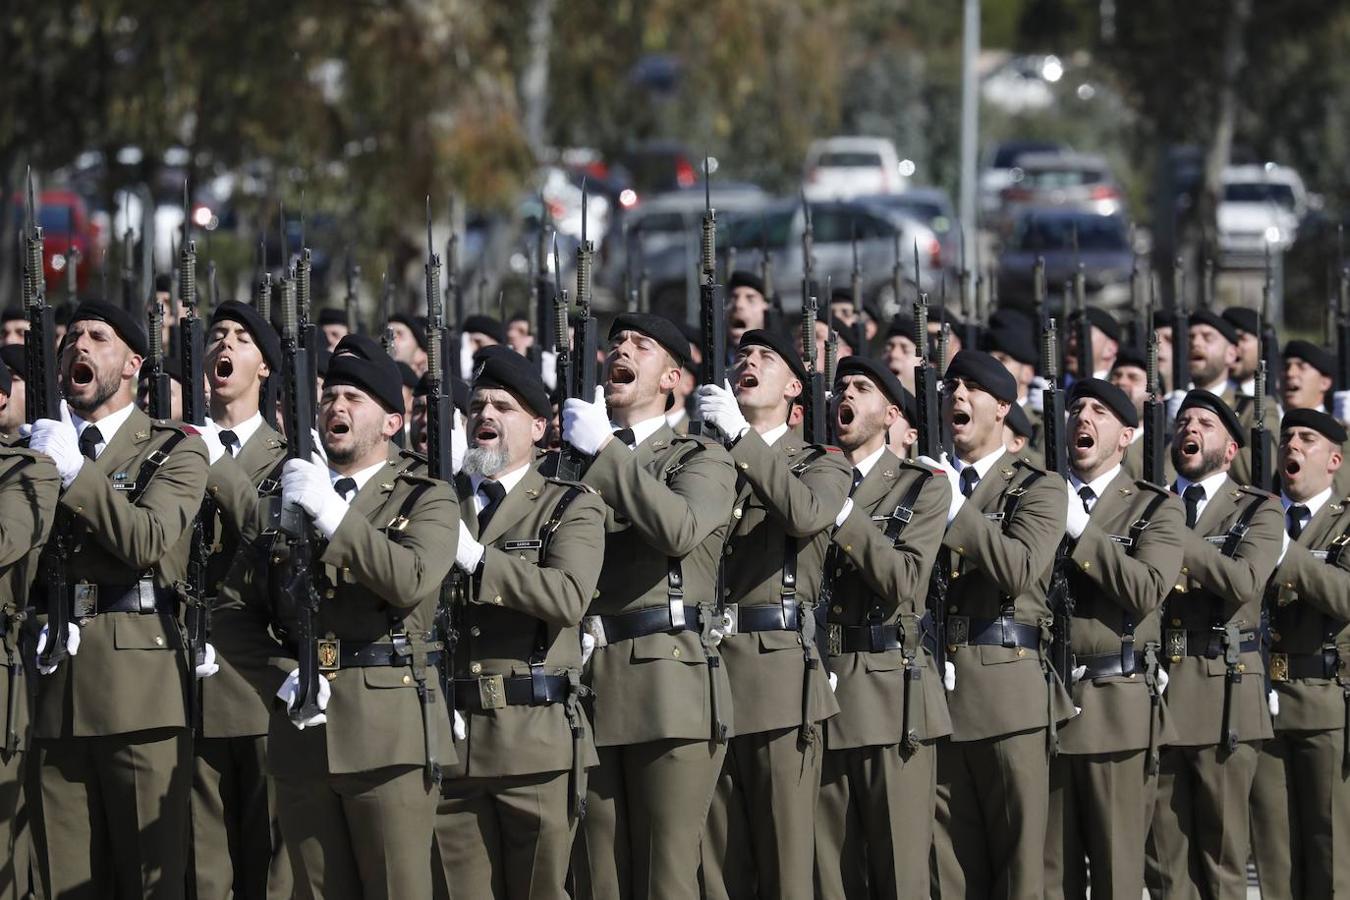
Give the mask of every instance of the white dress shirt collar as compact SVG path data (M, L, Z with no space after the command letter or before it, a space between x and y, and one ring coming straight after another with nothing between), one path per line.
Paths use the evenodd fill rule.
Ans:
M1332 498L1333 490L1331 486L1307 500L1300 503L1289 498L1283 491L1280 496L1281 503L1286 513L1291 506L1298 505L1305 506L1309 510L1308 520L1304 523L1305 527L1324 505Z
M1076 473L1070 472L1069 479L1075 493L1081 494L1081 490L1085 486L1091 489L1094 497L1093 504L1100 500L1111 483L1121 471L1122 466L1118 464L1111 469L1091 482L1083 482Z
M887 448L884 443L881 447L857 463L853 468L865 478L875 466L878 461Z
M1197 513L1196 518L1197 522L1203 516L1204 510L1210 500L1215 497L1228 477L1228 471L1224 470L1207 476L1198 482L1192 482L1179 474L1176 483L1176 492L1178 496L1184 496L1185 491L1190 485L1198 483L1205 489L1205 495L1197 505Z
M628 427L634 432L634 443L630 446L634 448L640 445L649 437L662 427L668 425L667 417L663 414L636 423ZM622 426L613 426L616 431Z
M530 464L526 462L510 472L499 474L495 481L503 487L508 495L515 486L523 479L530 468ZM488 480L484 475L471 475L470 480L473 491L473 496L476 512L480 512L488 501L480 489L484 482Z
M237 425L227 429L222 426L217 426L224 430L228 430L233 432L238 440L238 450L234 451L235 455L242 450L249 440L265 423L261 412L255 412L252 416Z
M129 403L121 409L105 416L96 422L86 421L72 410L70 414L72 423L75 427L78 439L89 425L96 426L101 437L101 441L95 445L95 459L99 456L113 439L120 428L127 420L136 408L135 403Z
M345 476L329 469L330 481L335 485L338 480L344 477L351 477L356 484L356 494L360 491L369 480L381 469L387 465L387 461L381 461L350 475ZM354 494L348 499L355 499Z
M983 480L993 466L1006 452L1006 448L1000 447L991 453L971 463L966 463L958 457L953 460L957 474L967 468L973 466L980 480Z

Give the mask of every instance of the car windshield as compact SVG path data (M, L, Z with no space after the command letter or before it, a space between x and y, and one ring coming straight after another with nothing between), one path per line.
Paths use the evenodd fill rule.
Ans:
M890 207L913 217L927 224L937 232L944 233L951 229L952 224L944 209L943 205L935 201L925 201L911 198L899 197L889 202Z
M761 214L749 214L726 219L725 233L718 236L719 245L726 243L737 248L759 248L763 243L772 248L786 246L794 212L793 208Z
M835 151L822 153L817 162L818 167L843 168L875 168L883 165L879 153L852 151Z
M1023 187L1042 189L1052 189L1078 186L1098 183L1104 180L1104 173L1098 169L1067 168L1063 169L1026 170L1020 180Z
M1292 188L1286 184L1270 182L1255 182L1253 183L1229 183L1224 186L1224 200L1232 202L1257 203L1272 203L1291 210L1295 207L1295 197Z
M1032 216L1022 220L1015 244L1020 251L1042 252L1047 251L1064 251L1073 249L1073 237L1076 226L1079 249L1083 251L1128 251L1128 238L1123 220L1110 216L1091 216L1040 218Z

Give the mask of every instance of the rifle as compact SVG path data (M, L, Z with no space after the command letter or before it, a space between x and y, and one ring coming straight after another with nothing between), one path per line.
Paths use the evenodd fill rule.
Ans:
M943 451L943 447L938 384L939 372L929 364L928 311L926 293L920 293L913 305L914 337L917 359L914 376L915 393L918 421L912 423L918 432L917 448L919 455L935 460L939 459Z
M387 270L381 275L381 309L383 313L383 322L380 328L381 336L381 342L384 352L392 357L394 336L391 321L393 313L393 286Z
M31 424L42 418L58 418L60 414L60 397L57 379L57 362L54 351L54 310L46 303L43 237L42 228L38 223L32 171L28 168L24 234L24 262L22 278L23 299L29 325L25 338L26 421ZM43 559L50 630L49 639L38 661L44 665L55 665L68 656L66 646L72 613L67 577L69 549L68 518L60 516L63 520L53 527ZM11 694L19 680L11 676Z
M556 232L553 236L553 250L555 283L553 293L555 331L557 336L556 343L556 384L564 398L577 397L577 361L574 351L573 333L569 321L569 300L567 292L561 285L561 269ZM575 481L580 479L586 466L586 456L564 442L561 447L557 463L557 477L562 480ZM557 433L561 434L561 408L560 407ZM580 398L591 403L593 396Z
M426 399L428 475L444 481L453 481L454 476L451 453L452 406L450 394L446 392L446 363L443 341L443 300L440 288L441 261L434 251L430 195L426 196L426 235L425 294L428 316L426 329L428 390ZM424 748L424 777L428 787L439 784L441 776L432 739L431 707L435 701L435 694L427 686L425 651L412 642L412 675L416 682L423 722ZM459 632L455 622L455 587L462 583L458 578L447 577L440 585L436 616L445 645L447 660L453 660ZM454 708L454 692L450 689L451 665L446 663L440 673L442 691L452 712Z
M164 364L165 349L163 345L163 320L164 310L153 288L152 279L152 289L147 308L148 352L146 364L149 372L148 385L148 414L155 419L171 419L171 388L170 379ZM175 266L175 272L181 279L181 271ZM171 295L170 303L176 302Z
M803 187L800 197L804 216L804 226L801 240L803 261L802 266L802 294L803 312L805 311L806 297L816 297L816 290L814 284L813 256L814 236L810 206L806 198ZM803 340L808 332L814 333L814 326L812 323L809 328L803 328ZM814 323L814 312L811 322Z
M819 368L816 352L815 327L818 311L818 301L812 292L803 300L801 322L801 343L803 360L808 376L804 409L803 432L811 443L822 444L827 443L828 435L825 372Z
M1174 262L1173 283L1174 302L1172 313L1172 367L1170 390L1175 391L1185 391L1190 382L1189 369L1189 317L1187 313L1184 292L1184 268L1179 255Z
M1154 484L1165 485L1165 453L1167 441L1166 405L1163 400L1158 362L1158 337L1153 325L1153 306L1151 302L1146 315L1148 330L1146 373L1148 396L1144 403L1143 416L1143 479Z
M271 273L267 270L265 248L265 242L260 239L258 251L258 278L254 285L253 298L253 305L264 321L271 322L273 285ZM265 419L270 424L276 425L280 378L278 373L273 372L264 381L260 389L260 408Z
M1129 241L1132 252L1132 259L1129 286L1133 314L1134 346L1146 348L1153 332L1152 323L1152 310L1149 302L1145 301L1144 292L1140 283L1142 276L1139 263L1139 255L1133 251L1134 243L1134 226L1131 224Z
M1273 286L1270 268L1269 243L1266 247L1266 272L1263 287L1258 331L1258 358L1254 388L1254 422L1250 431L1252 484L1262 490L1269 490L1273 485L1272 447L1265 421L1267 406L1267 379L1266 340L1265 336L1269 304Z
M575 298L578 308L577 332L573 344L575 358L574 381L574 393L570 395L590 402L594 401L596 383L596 360L598 348L598 323L592 312L592 272L594 245L587 238L587 198L586 184L583 179L582 190L582 220L581 239L576 252L576 289Z
M1076 224L1072 232L1073 249L1075 261L1075 268L1073 281L1074 313L1076 317L1076 337L1078 349L1076 378L1087 379L1093 377L1094 356L1092 337L1092 326L1087 316L1086 297L1086 282L1084 266L1079 257L1079 242Z
M858 255L856 219L851 224L851 244L853 265L851 275L850 294L854 312L853 337L849 342L853 347L853 352L863 357L869 356L865 325L862 292L863 279Z
M280 528L286 544L284 594L293 600L296 616L294 635L298 659L297 704L287 713L295 724L316 716L322 711L318 703L320 671L317 626L320 600L313 578L314 549L310 534L312 522L299 506L282 506ZM313 436L315 380L311 376L310 348L303 344L295 280L283 276L281 282L281 304L282 382L285 387L283 419L288 459L311 459L314 448Z
M191 237L191 224L188 186L184 182L184 229L179 268L179 291L182 307L179 344L182 384L182 421L199 429L206 425L203 322L197 312L196 246ZM186 580L181 589L186 603L184 618L185 646L191 670L205 663L211 613L206 602L206 568L213 536L208 534L214 527L215 507L209 494L203 500L193 523ZM188 721L194 730L200 727L202 683L190 672L190 686L187 695Z
M1063 432L1065 424L1064 393L1060 384L1059 344L1056 321L1052 316L1045 333L1042 348L1042 363L1049 383L1043 392L1044 416L1045 465L1047 471L1067 480L1069 476L1066 436ZM1070 682L1074 662L1071 644L1071 637L1074 602L1064 563L1068 542L1067 537L1058 547L1053 567L1048 597L1053 616L1052 629L1051 665L1066 684Z
M121 289L124 311L131 312L135 306L135 300L138 290L136 271L132 261L134 252L133 231L129 226L123 233L121 261Z
M349 333L355 334L359 332L358 305L356 293L356 284L361 272L360 267L354 263L349 245L345 253L345 281L346 291L344 303L346 324Z
M320 339L316 325L311 319L311 250L306 246L305 235L304 195L302 191L300 217L300 250L295 269L295 283L298 336L307 352L308 374L311 384L317 385L318 376L317 369Z
M700 320L702 360L700 377L702 383L722 387L726 382L726 362L727 354L725 324L725 305L722 298L722 286L717 282L716 263L716 229L715 210L710 206L710 172L706 156L704 167L705 207L701 227ZM709 426L700 421L690 422L690 432L694 434L710 434Z
M537 350L538 362L542 367L544 351L555 346L558 340L553 312L553 299L550 295L550 284L548 272L548 259L549 247L546 228L547 208L541 195L540 203L543 210L537 235L535 254L535 276L532 292L533 306L536 326L534 346Z
M1214 289L1214 261L1208 257L1204 260L1203 267L1201 292L1199 304L1201 309L1208 310L1213 309ZM1269 265L1268 257L1269 253L1269 248L1267 243L1267 269Z
M1338 251L1337 266L1339 277L1336 305L1336 328L1337 368L1336 389L1341 390L1350 390L1350 268L1346 265L1343 243L1343 226L1338 226Z

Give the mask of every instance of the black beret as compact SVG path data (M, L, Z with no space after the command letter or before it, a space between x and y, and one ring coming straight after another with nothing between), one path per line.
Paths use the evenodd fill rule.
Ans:
M957 313L949 309L945 309L939 304L930 302L927 308L928 312L928 317L930 324L940 324L944 322L951 325L952 329L956 332L964 324Z
M670 353L677 363L683 367L691 369L689 341L676 323L662 316L648 313L624 313L616 316L609 332L609 339L613 339L621 332L631 330L645 335L656 341Z
M1198 407L1209 410L1218 415L1221 421L1239 447L1245 446L1246 440L1242 427L1235 413L1221 398L1209 391L1202 389L1193 389L1186 394L1178 411L1177 418L1180 419L1182 413L1189 408Z
M903 337L913 343L915 338L915 322L911 314L897 313L891 320L886 335L887 340L893 337Z
M330 307L323 307L319 312L317 323L320 326L335 325L347 325L347 319L345 311L341 309Z
M411 389L415 389L418 383L418 375L408 364L400 361L395 361L399 371L403 387Z
M253 337L270 369L274 372L280 369L282 353L280 339L276 331L257 311L252 305L234 300L226 300L217 307L210 318L212 326L223 320L235 321L244 327Z
M1282 355L1283 358L1297 357L1315 368L1323 375L1335 378L1335 359L1333 355L1323 348L1307 340L1296 339L1286 342Z
M0 317L0 321L5 322L20 320L26 320L27 316L25 311L18 307L6 307Z
M1017 435L1029 440L1033 437L1034 431L1031 422L1021 404L1013 402L1003 423Z
M890 400L906 414L907 421L912 425L916 424L915 420L909 417L913 411L913 397L905 390L897 377L878 360L858 355L853 355L840 360L836 366L835 379L836 388L846 375L861 375L870 379ZM907 410L906 397L909 396L909 405Z
M547 389L537 369L526 357L509 350L501 352L483 353L474 374L473 389L497 388L508 391L520 401L528 411L539 417L549 418L552 412L552 406Z
M756 345L766 347L780 357L791 369L798 379L802 381L804 390L809 376L800 355L793 343L780 336L763 329L753 329L745 333L740 340L738 349Z
M1068 400L1070 407L1080 398L1087 397L1098 400L1108 407L1117 418L1127 427L1135 428L1139 425L1137 412L1134 405L1122 389L1105 380L1097 378L1086 378L1075 382L1070 392Z
M739 287L749 288L764 296L766 291L762 280L750 271L738 270L732 273L726 286L726 291L728 295L735 289Z
M0 346L0 359L11 373L11 378L27 379L26 349L23 344L9 344Z
M69 323L72 327L76 322L84 320L103 321L112 327L134 353L143 357L148 353L148 341L144 327L138 320L119 306L101 301L83 301L76 310Z
M0 358L0 393L8 395L12 387L12 380L11 373L7 365Z
M1012 307L1001 307L990 313L987 328L992 329L1005 329L1010 328L1024 331L1034 339L1035 327L1035 320L1032 313Z
M1228 307L1222 313L1222 318L1231 324L1237 331L1246 333L1255 336L1259 335L1261 326L1259 313L1254 309L1247 307Z
M1192 327L1198 325L1207 325L1215 329L1230 343L1236 345L1239 339L1236 328L1224 317L1208 309L1199 309L1189 314L1189 323Z
M1318 432L1339 447L1347 441L1347 431L1344 425L1331 415L1327 413L1308 408L1289 410L1281 420L1280 427L1281 432L1294 427L1305 427Z
M367 360L374 360L387 355L381 343L371 336L357 333L349 333L341 338L332 351L333 355L342 355L351 354Z
M1120 326L1116 319L1106 310L1093 306L1087 306L1084 311L1088 321L1091 325L1101 331L1110 339L1116 342L1120 342ZM1070 318L1070 323L1076 323L1079 314L1075 312Z
M953 356L944 377L968 379L978 383L985 391L1001 401L1013 403L1017 400L1017 385L1015 379L1003 364L987 353L977 350L963 349Z
M464 333L478 333L490 336L497 344L505 344L507 339L504 327L496 318L481 314L474 314L466 317L460 330Z
M1119 350L1116 358L1112 366L1112 370L1124 367L1132 367L1147 371L1147 355L1132 345L1122 345Z
M401 324L408 328L420 348L425 352L426 348L425 320L405 313L399 312L390 316L388 322Z
M853 304L853 295L850 287L836 285L832 289L830 300L830 304L841 303Z
M985 334L985 347L988 352L1003 352L1019 363L1035 366L1038 362L1038 355L1034 340L1029 329L1022 329L1007 325L996 328L991 327Z
M358 335L347 335L342 338L333 352L324 376L325 388L335 385L352 385L365 391L377 400L390 412L402 414L405 410L402 391L402 377L395 362L376 344L374 348L363 345L352 339L366 337Z

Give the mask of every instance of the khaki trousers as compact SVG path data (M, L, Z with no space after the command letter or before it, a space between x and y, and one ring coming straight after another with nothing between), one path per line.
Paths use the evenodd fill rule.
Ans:
M912 754L903 754L897 744L825 751L816 827L816 873L819 900L846 900L854 897L899 900L929 896L931 850L936 793L937 752L935 743L920 744Z
M0 900L15 900L26 896L30 890L30 861L32 856L31 833L28 827L28 811L25 805L26 752L18 751L12 754L0 753L0 855Z
M752 900L761 896L784 900L813 900L814 823L820 786L822 747L819 739L803 746L798 727L732 737L730 741L710 810L702 848L704 895L709 900Z
M959 898L992 898L1040 900L1044 891L1044 855L1048 813L1049 767L1045 728L988 739L962 742L946 740L938 745L935 855L937 890L943 900Z
M1240 743L1231 755L1217 746L1169 747L1162 749L1156 801L1148 843L1147 883L1153 896L1174 900L1199 897L1208 900L1242 900L1246 897L1246 868L1250 848L1249 803L1260 743Z
M34 740L33 749L41 791L34 808L34 835L46 897L64 900L123 898L181 899L185 892L191 777L190 738L185 728L166 728L109 736Z
M1050 798L1045 863L1047 900L1088 897L1089 883L1093 900L1117 897L1135 900L1143 893L1145 844L1152 814L1156 777L1145 774L1146 750L1105 754L1061 755L1050 761Z
M192 801L192 870L197 900L227 900L231 897L284 900L293 894L289 861L282 849L273 793L265 771L266 735L219 738L199 738L195 743Z
M1251 799L1251 836L1263 900L1293 900L1306 897L1350 897L1350 782L1343 767L1343 729L1321 731L1281 731L1261 748Z
M700 841L727 746L710 741L670 739L598 749L600 767L590 770L587 789L588 803L573 866L577 897L595 900L694 900L700 896L698 872Z
M565 886L576 824L570 805L570 772L522 776L451 779L444 784L436 815L432 876L434 900L566 900Z
M295 896L307 900L400 900L431 897L430 859L437 795L427 786L422 766L392 766L366 772L305 778L276 778L276 792L283 842L289 855L295 883Z

